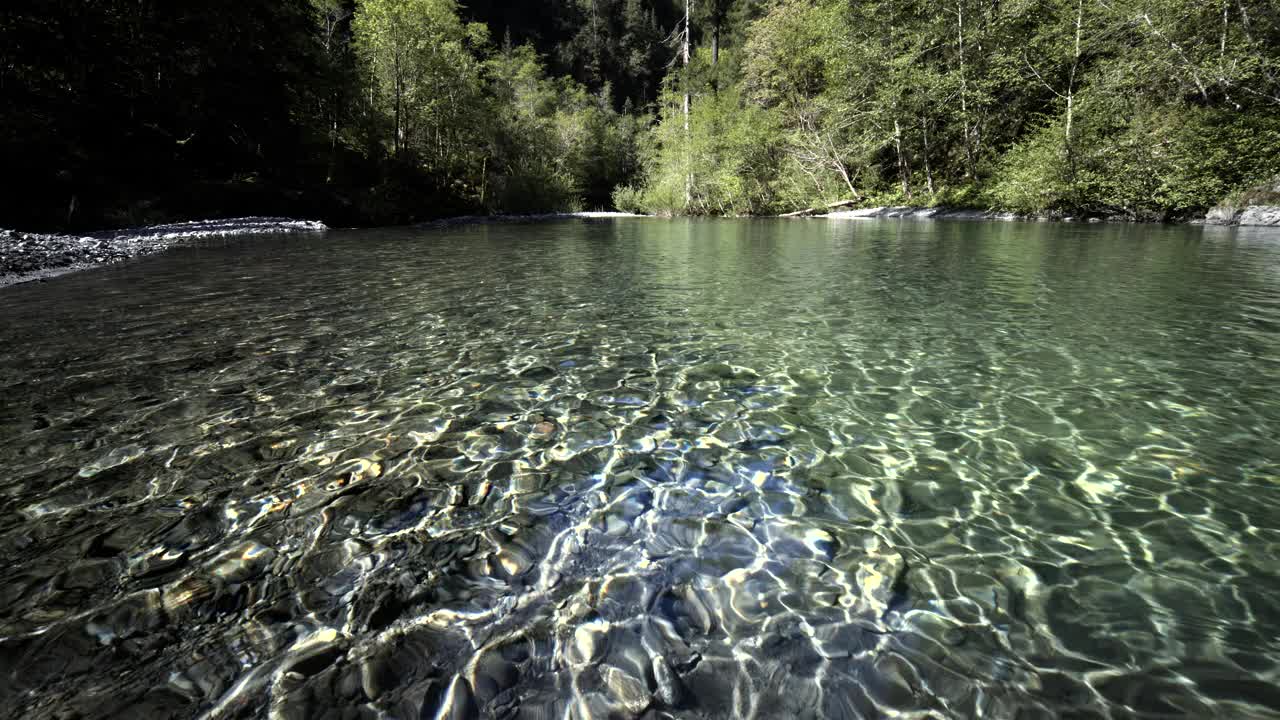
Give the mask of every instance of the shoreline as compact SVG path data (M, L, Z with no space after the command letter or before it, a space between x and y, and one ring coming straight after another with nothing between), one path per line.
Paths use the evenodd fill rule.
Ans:
M821 208L774 216L787 219L831 219L844 220L867 219L918 219L941 220L1055 222L1097 224L1101 223L1170 224L1234 227L1280 227L1280 207L1259 205L1225 211L1218 208L1211 209L1204 217L1178 221L1160 221L1136 220L1121 216L1059 217L1038 214L1024 215L1004 211L969 209L943 206L936 207L914 206L885 206L848 210L837 210L825 212Z
M509 215L465 215L420 222L408 226L418 228L438 228L477 224L490 224L536 222L551 220L572 219L606 219L629 218L648 218L657 216L611 211L586 211L582 212L564 212Z
M942 207L907 206L879 206L870 208L837 211L797 216L803 218L844 219L912 219L994 221L1036 220L1030 216L1020 216L1014 213L983 210Z
M275 217L242 217L226 219L191 221L72 235L32 233L0 228L0 289L29 282L38 282L75 272L111 265L131 259L159 253L193 240L263 235L321 233L332 229L320 221ZM598 211L511 215L468 215L423 222L407 226L421 228L446 227L475 224L534 222L564 219L603 219L649 217L631 213Z
M331 229L322 222L279 217L245 217L228 219L192 221L73 235L41 234L0 228L0 288L51 279L65 274L101 267L164 251L192 240L262 235L322 233ZM881 206L848 210L814 209L781 215L759 216L766 219L817 219L840 220L891 219L1027 222L1105 223L1152 223L1117 216L1077 218L946 207L900 206ZM415 223L407 227L430 229L482 224L527 223L569 219L606 219L662 217L624 212L588 211L497 215L466 215ZM1232 227L1280 227L1280 206L1251 206L1226 212L1215 207L1206 217L1171 223L1153 223Z
M65 235L30 233L13 230L0 230L0 288L29 282L46 280L65 274L114 264L135 258L158 253L189 241L212 238L326 232L329 228L321 222L277 217L242 217L229 219L194 221L89 233L84 235Z

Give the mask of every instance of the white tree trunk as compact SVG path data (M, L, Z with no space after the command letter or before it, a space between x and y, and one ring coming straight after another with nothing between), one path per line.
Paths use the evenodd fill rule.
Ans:
M692 0L686 0L686 14L684 20L685 25L683 34L682 55L684 71L683 83L684 87L683 100L683 127L685 139L685 164L686 168L685 189L685 207L687 211L692 202L692 187L693 181L690 154L690 125L691 97L690 82L688 76L688 68L690 63L691 41L690 24L691 20Z

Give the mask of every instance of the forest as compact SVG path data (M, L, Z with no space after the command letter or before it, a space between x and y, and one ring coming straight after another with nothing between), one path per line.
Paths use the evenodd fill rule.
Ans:
M1175 220L1193 216L1280 175L1280 5L1271 0L533 0L268 0L232 5L216 0L19 0L0 19L0 157L6 170L0 224L34 230L84 229L230 214L299 215L343 225L406 223L444 216L608 208L668 215L770 215L836 202L993 208L1021 213Z

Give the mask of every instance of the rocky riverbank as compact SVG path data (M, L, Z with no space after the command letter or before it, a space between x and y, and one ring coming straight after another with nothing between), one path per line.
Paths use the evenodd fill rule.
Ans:
M162 251L182 242L198 239L268 234L322 232L328 229L322 222L283 218L252 217L179 223L96 233L82 236L37 234L10 230L0 230L0 287L28 281L44 279L65 273L113 263Z
M1229 225L1275 227L1280 225L1280 205L1253 205L1240 208L1225 206L1214 207L1202 222L1211 225Z
M894 206L868 208L847 210L839 210L811 215L813 217L840 219L881 218L948 219L957 220L1015 220L1023 218L1012 213L942 207Z
M779 217L787 218L865 219L888 218L930 219L996 221L1031 220L1058 220L1073 221L1077 218L1062 218L1046 216L1028 216L1009 212L940 206L931 207L921 206L881 206L866 208L856 208L853 201L840 201L823 208L815 208L784 214ZM1096 217L1090 221L1101 222Z
M1274 227L1280 226L1280 177L1269 182L1250 188L1242 192L1234 194L1209 211L1203 222L1212 225L1232 225Z
M1125 216L1097 217L1059 217L1043 215L1019 215L1015 213L942 207L900 206L885 206L847 210L814 210L788 214L782 217L793 217L845 219L894 218L1005 221L1020 220L1082 222L1131 222ZM1190 224L1255 226L1265 227L1272 226L1280 227L1280 206L1268 205L1251 205L1243 207L1222 206L1211 209L1205 218L1189 220Z
M535 222L569 219L604 219L650 217L645 215L625 212L601 211L588 211L586 212L566 212L508 215L473 215L459 216L428 221L416 224L415 227L449 227L458 225Z

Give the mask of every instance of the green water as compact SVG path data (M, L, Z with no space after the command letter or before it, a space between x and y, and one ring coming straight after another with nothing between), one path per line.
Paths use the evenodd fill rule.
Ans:
M0 290L0 702L15 717L483 717L814 718L1280 717L1280 232L1177 227L899 221L673 221L637 219L363 231L202 244L138 262Z

